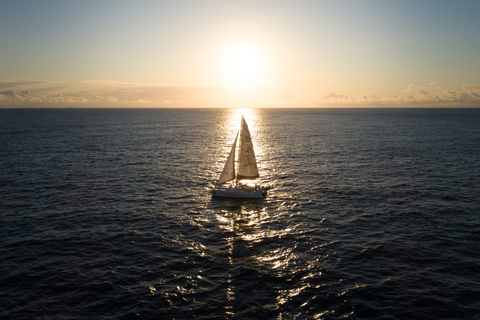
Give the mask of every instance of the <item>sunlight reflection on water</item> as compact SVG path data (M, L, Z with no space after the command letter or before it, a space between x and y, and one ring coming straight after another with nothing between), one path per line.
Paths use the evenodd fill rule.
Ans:
M479 169L478 112L452 118L449 113L438 116L439 111L406 111L246 110L51 110L22 112L4 123L7 131L3 151L7 181L1 186L7 206L1 228L6 242L2 252L2 293L8 299L4 318L30 319L41 316L74 318L89 309L82 317L159 319L164 318L266 319L425 318L476 318L479 292L474 285L479 264L476 250L478 221L473 214L478 206L476 179ZM262 181L276 185L262 201L212 199L209 186L217 180L243 114L250 126ZM52 303L44 303L47 295Z
M265 273L275 277L283 277L291 272L294 262L298 258L294 252L296 245L269 248L271 242L286 237L295 231L295 226L277 224L279 212L268 213L269 208L265 201L248 202L243 200L227 200L219 205L224 208L215 217L219 226L223 230L228 252L228 260L233 270L229 275L228 280L227 300L233 303L235 299L239 284L231 280L244 272L254 272L260 275ZM275 297L276 305L281 305L298 294L298 289L294 288L292 292L285 290L278 291L273 288L267 289L268 285L264 283L265 289L269 291L270 297ZM227 317L235 316L234 308L230 306L225 313Z

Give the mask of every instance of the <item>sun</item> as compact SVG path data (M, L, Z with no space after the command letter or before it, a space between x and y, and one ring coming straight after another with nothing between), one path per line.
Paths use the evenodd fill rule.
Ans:
M260 81L260 77L263 70L263 65L262 56L259 50L253 46L248 44L238 44L231 47L227 52L225 60L225 70L231 80L235 82L245 83L256 82Z

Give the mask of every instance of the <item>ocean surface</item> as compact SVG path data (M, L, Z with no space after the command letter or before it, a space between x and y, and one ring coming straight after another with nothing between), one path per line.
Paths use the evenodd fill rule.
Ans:
M480 319L480 109L260 109L240 110L218 109L4 109L0 111L0 319ZM262 181L272 187L266 200L215 199L209 192L219 176L243 115L250 127Z

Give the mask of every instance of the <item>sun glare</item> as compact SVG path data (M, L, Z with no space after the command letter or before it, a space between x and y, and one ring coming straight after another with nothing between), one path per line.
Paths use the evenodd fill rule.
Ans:
M240 127L241 119L243 115L248 124L250 128L254 128L257 120L257 110L249 108L237 108L235 109L230 109L231 117L227 121L225 125L229 132L236 134Z
M245 44L241 44L232 47L228 52L225 61L225 68L228 75L232 81L246 83L255 82L259 82L262 71L262 60L260 52L255 47Z

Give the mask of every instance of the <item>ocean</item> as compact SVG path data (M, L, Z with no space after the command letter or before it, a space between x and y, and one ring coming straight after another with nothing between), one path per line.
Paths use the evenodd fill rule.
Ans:
M0 116L0 319L480 319L480 109L48 109L1 109ZM266 200L214 199L209 192L219 176L240 124L242 113L250 127L262 182L272 185Z

